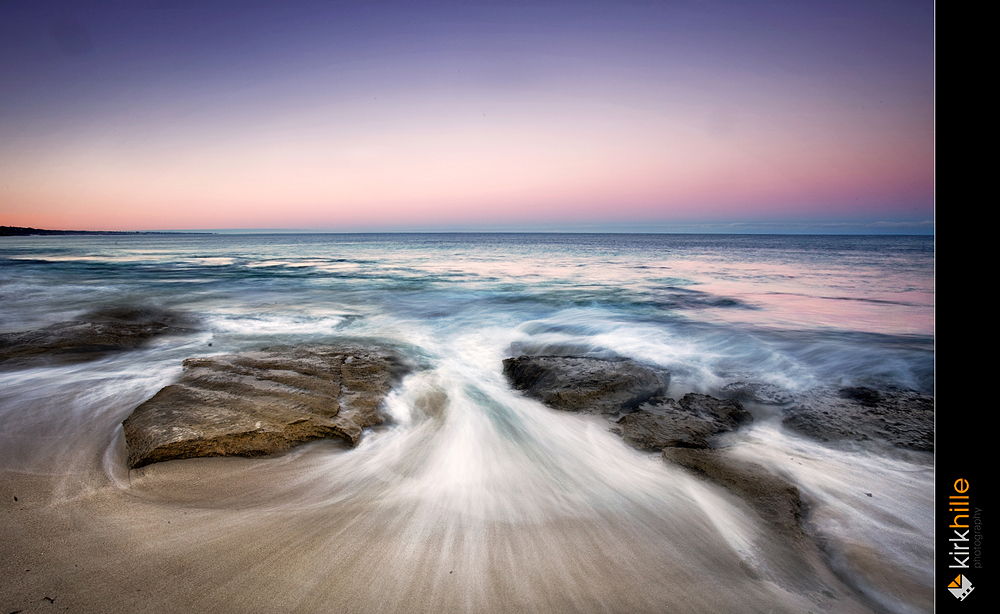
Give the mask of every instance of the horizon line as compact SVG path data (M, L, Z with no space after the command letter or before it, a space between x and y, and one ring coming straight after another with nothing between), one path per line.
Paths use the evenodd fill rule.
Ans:
M838 231L815 228L804 229L778 228L771 230L732 229L728 230L711 229L687 230L623 229L567 229L563 228L529 229L457 229L453 228L358 230L265 228L162 229L118 230L85 230L45 229L30 227L0 226L2 228L21 232L0 232L0 236L55 236L78 235L149 235L154 234L253 235L276 234L506 234L575 234L668 235L740 235L809 236L936 236L933 227L928 231L911 227L906 230L893 232L866 230Z

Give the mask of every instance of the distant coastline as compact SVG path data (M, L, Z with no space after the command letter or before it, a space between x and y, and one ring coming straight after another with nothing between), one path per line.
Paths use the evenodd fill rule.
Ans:
M158 235L199 234L215 234L208 232L200 233L188 232L154 231L95 231L73 230L57 230L39 229L27 227L18 227L0 226L0 236L31 236L54 235Z

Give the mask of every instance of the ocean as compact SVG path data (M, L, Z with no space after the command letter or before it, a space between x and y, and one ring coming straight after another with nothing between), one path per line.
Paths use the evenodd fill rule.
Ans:
M170 234L1 238L0 248L0 333L34 330L107 308L154 307L186 315L190 331L96 361L0 370L0 463L8 491L29 482L42 494L35 504L74 537L49 548L50 579L74 578L91 589L75 594L82 612L109 594L124 611L447 611L480 612L933 611L933 454L874 445L832 445L795 434L782 426L782 403L746 402L755 421L719 441L730 456L757 464L795 485L803 498L803 537L782 541L738 496L653 454L628 447L604 418L555 411L510 389L501 360L526 353L628 357L670 371L669 397L695 392L721 397L732 384L759 384L785 400L823 388L865 387L934 393L934 237L921 236L485 234ZM357 448L322 440L270 459L192 459L127 470L120 423L137 405L180 376L182 359L275 346L343 341L389 344L419 365L385 400L388 425L368 431ZM113 535L116 547L85 571L58 566ZM149 583L161 567L176 570L174 583ZM127 582L146 581L142 602ZM438 400L433 420L423 411L429 397Z

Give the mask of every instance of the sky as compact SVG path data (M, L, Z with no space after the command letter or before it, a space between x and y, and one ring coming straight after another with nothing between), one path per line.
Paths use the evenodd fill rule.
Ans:
M0 0L0 225L87 230L254 229L330 231L556 231L934 233L934 4L922 1L588 1L312 2L121 0L63 2Z

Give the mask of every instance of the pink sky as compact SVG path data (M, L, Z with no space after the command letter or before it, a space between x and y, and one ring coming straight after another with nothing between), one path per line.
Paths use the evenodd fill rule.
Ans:
M21 14L25 32L7 49L9 81L18 88L0 99L0 219L3 225L100 230L252 228L350 230L632 223L667 227L674 222L796 221L923 224L925 233L933 230L932 12L925 23L891 11L868 16L857 6L847 22L831 19L818 5L814 13L755 16L750 23L694 14L685 28L661 9L634 7L613 20L597 8L575 22L534 26L542 13L493 10L490 22L474 11L431 14L418 24L358 12L275 25L269 15L218 14L211 29L195 19L164 25L133 15L110 20L78 12L75 54L41 16ZM350 20L383 33L342 41ZM773 34L798 22L820 23L810 36ZM890 41L868 19L907 23Z

